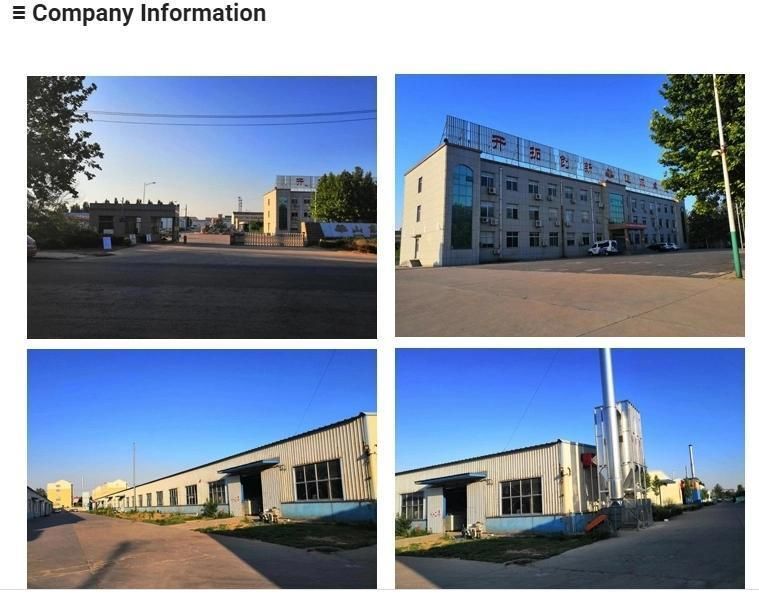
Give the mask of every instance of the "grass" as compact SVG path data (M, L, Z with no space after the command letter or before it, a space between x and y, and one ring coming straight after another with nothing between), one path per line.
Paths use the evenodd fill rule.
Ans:
M228 536L258 540L292 547L313 550L319 550L324 552L353 549L376 544L376 528L372 525L361 525L314 523L290 523L288 524L264 524L228 530L217 527L202 528L197 531Z
M515 536L488 538L476 540L445 540L423 543L412 543L396 548L396 555L442 558L449 558L500 563L526 563L555 556L569 550L595 542L600 538L596 536L556 536L521 535Z

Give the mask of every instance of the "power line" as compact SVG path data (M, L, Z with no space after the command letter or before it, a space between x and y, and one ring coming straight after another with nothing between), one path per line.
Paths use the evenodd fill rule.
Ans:
M93 114L111 116L142 117L149 118L190 118L213 119L265 119L288 118L318 117L351 115L372 113L376 113L377 109L361 109L357 110L323 112L301 113L259 114L238 115L234 114L182 114L160 113L125 112L97 110L77 110L81 114Z
M154 122L101 119L90 119L93 122L156 126L176 126L199 127L255 127L278 126L289 126L310 125L347 123L363 121L375 121L376 117L333 120L290 122L275 122L253 123L220 123L170 122Z
M337 351L333 349L328 360L316 385L312 393L306 406L301 414L300 419L298 423L296 432L299 432L304 418L307 412L310 407L312 402L318 391L334 357L336 352Z

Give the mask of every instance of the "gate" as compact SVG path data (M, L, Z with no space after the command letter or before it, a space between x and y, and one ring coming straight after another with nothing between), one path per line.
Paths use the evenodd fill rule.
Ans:
M270 235L254 232L254 233L245 233L244 246L275 247L306 247L305 234L299 233L281 233L274 235Z

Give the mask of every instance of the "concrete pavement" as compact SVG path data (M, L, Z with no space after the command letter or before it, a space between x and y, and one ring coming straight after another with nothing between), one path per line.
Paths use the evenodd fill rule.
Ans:
M28 522L28 588L376 588L376 551L371 547L337 555L314 552L251 540L208 535L180 526L158 526L146 523L91 515L64 512Z
M616 589L651 588L743 588L745 569L745 508L743 504L724 503L680 515L668 522L661 522L641 531L623 531L616 537L572 550L557 556L523 566L448 559L425 558L404 556L396 558L396 588L599 588Z

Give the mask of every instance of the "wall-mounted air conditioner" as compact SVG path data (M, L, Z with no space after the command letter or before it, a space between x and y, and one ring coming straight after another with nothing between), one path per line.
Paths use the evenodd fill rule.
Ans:
M535 226L536 228L540 228L544 226L543 225L542 220L538 219L536 220L535 221Z
M535 201L536 200L542 200L542 197L540 193L534 193L533 197Z
M491 186L487 188L487 194L492 195L498 194L496 192L496 188Z

